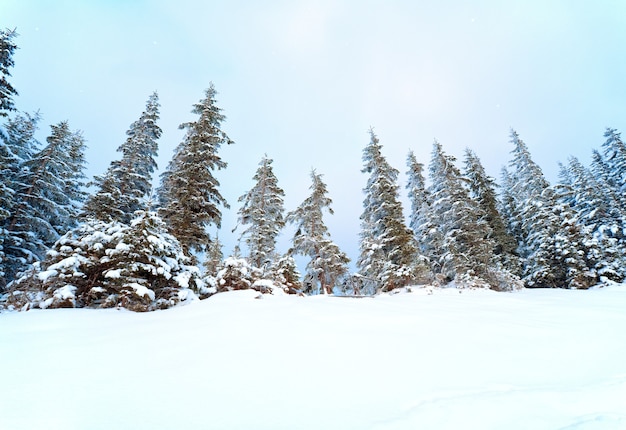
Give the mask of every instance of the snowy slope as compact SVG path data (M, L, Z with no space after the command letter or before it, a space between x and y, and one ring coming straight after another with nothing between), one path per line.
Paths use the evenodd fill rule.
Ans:
M252 290L219 294L204 301L168 310L142 314L115 310L50 310L0 314L0 362L3 372L0 394L0 428L7 430L28 429L555 429L626 429L626 285L583 291L559 290L527 290L515 293L445 289L430 295L425 291L359 299L322 297L264 296L260 300Z

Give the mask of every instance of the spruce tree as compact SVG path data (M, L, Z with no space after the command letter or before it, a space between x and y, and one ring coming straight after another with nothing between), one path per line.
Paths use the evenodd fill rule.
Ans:
M360 253L358 264L361 275L369 282L368 289L372 290L387 291L421 281L426 277L427 270L418 254L413 232L405 224L401 202L399 201L397 179L399 171L389 165L382 153L382 145L372 129L370 129L370 141L363 151L364 167L361 172L369 174L365 190L364 208L361 218L361 232Z
M6 117L8 113L15 110L13 99L18 94L14 87L9 82L7 78L11 76L10 70L14 65L13 56L17 46L13 40L17 35L15 30L4 29L6 30L0 30L0 117Z
M272 165L273 160L264 155L253 178L256 182L252 189L237 200L243 204L238 212L239 216L239 224L246 226L240 237L244 238L248 248L248 258L251 265L261 269L268 268L273 261L277 237L285 224L283 217L284 209L283 200L284 192L278 185L277 179L273 172Z
M228 208L227 202L218 189L220 184L213 174L214 170L224 169L228 164L222 160L217 153L222 144L232 144L233 142L221 129L221 123L226 119L216 104L216 91L212 83L205 93L205 97L191 111L200 116L196 121L182 124L180 128L186 130L185 138L178 146L166 170L161 177L161 185L158 191L160 207L159 212L167 224L172 234L179 240L184 251L189 255L194 251L205 251L211 242L207 228L211 225L221 226L221 206Z
M310 196L305 199L300 206L287 214L286 221L296 225L296 231L293 238L293 253L308 256L310 259L306 267L308 276L317 283L318 291L324 294L331 294L333 287L337 285L340 279L348 273L348 267L349 259L330 238L330 234L323 220L323 211L333 214L331 206L332 201L327 195L327 186L322 180L322 175L312 170L311 175L312 182Z
M152 174L157 166L155 159L158 153L158 140L163 132L157 124L159 117L159 108L158 95L155 91L147 101L145 110L137 121L133 122L127 132L127 139L117 150L123 154L120 160L113 161L105 174L94 179L93 184L99 188L86 202L83 208L83 216L90 217L106 221L119 221L127 224L134 217L134 213L145 207L145 199L150 197L152 182Z

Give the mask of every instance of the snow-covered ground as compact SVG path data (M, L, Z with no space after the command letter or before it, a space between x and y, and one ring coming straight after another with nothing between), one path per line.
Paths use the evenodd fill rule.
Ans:
M324 297L262 296L250 290L219 294L206 300L168 310L142 314L116 310L42 310L0 313L0 428L6 430L29 429L342 429L626 429L626 285L589 290L528 290L512 293L451 289L437 290L430 296L423 288L415 292L359 299Z

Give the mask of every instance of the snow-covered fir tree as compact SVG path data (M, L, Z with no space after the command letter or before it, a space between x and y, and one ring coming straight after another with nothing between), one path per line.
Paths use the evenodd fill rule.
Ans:
M18 186L17 176L23 164L32 158L33 154L37 151L39 144L34 137L40 117L38 113L32 115L26 114L19 114L7 120L5 132L0 133L0 291L2 291L8 281L8 274L3 270L6 263L4 251L4 241L8 234L6 222L11 215L16 199L16 194Z
M330 234L323 220L323 211L333 214L331 206L332 201L327 195L327 188L322 179L322 175L312 170L311 175L312 183L310 187L311 193L297 208L287 214L286 221L295 225L296 229L293 239L293 253L304 255L310 259L306 267L308 276L317 284L313 287L313 293L331 294L333 289L348 272L348 258L331 239Z
M195 298L194 292L202 293L204 286L201 282L197 267L189 265L189 258L184 255L178 241L166 231L166 226L154 212L141 212L129 225L116 222L107 222L91 219L67 233L56 242L43 261L37 263L22 277L12 284L6 303L13 308L29 308L90 307L95 308L122 307L136 311L148 311L170 307L182 301Z
M216 104L216 91L212 83L202 100L194 106L192 112L200 116L196 121L182 124L180 128L187 131L184 139L175 150L174 156L161 176L161 185L158 190L159 204L159 212L167 224L171 232L180 242L185 253L191 255L192 251L204 252L212 241L207 229L210 225L221 226L222 213L219 206L229 207L226 200L219 191L219 182L212 172L226 167L227 163L220 158L218 151L222 144L232 144L233 142L221 129L221 123L226 119Z
M275 260L270 269L268 278L283 288L285 292L292 294L297 294L301 292L303 286L301 280L301 275L299 271L294 257L288 253Z
M374 131L370 129L370 141L363 151L364 166L362 172L370 175L364 189L365 197L363 204L364 209L361 216L360 255L357 263L361 274L366 281L365 286L367 292L387 291L414 283L422 282L428 278L428 270L418 252L413 232L405 225L403 212L397 185L398 170L390 166L381 151L382 147Z
M603 157L607 167L607 171L609 175L609 179L607 182L615 187L615 190L623 201L626 193L626 143L624 143L619 132L615 129L607 128L604 134L606 139L602 146L603 150Z
M513 158L510 163L510 194L515 200L515 205L519 210L521 238L518 251L524 259L523 273L525 284L530 287L586 288L598 282L598 276L588 259L589 253L585 243L585 239L576 223L574 215L569 205L557 201L556 193L545 178L541 169L532 159L526 145L512 129L510 142L514 145Z
M426 248L426 243L422 240L434 226L430 224L430 219L428 216L430 209L430 197L426 185L424 174L424 165L418 162L413 152L414 151L410 151L407 158L407 164L408 168L407 175L408 179L406 187L408 191L408 197L411 204L410 220L409 225L413 231L417 242L420 253L425 256L431 254L433 251Z
M497 267L494 254L495 242L491 238L492 232L486 220L486 216L477 202L470 197L469 192L468 179L462 175L455 163L455 157L444 153L441 143L434 141L431 162L429 166L430 180L431 184L428 188L432 201L430 215L432 224L436 226L436 234L429 237L435 239L429 247L442 250L433 257L433 270L448 281L455 280L459 283L478 277L476 282L489 284L492 288L499 289L510 288L499 278L495 272Z
M5 117L9 114L7 113L15 110L13 99L18 94L14 87L10 84L8 79L11 75L10 70L14 65L13 56L17 46L13 40L17 35L16 30L3 29L5 30L0 30L0 117Z
M477 202L482 214L484 220L489 226L491 230L490 237L495 244L494 253L505 267L510 271L514 273L520 273L520 265L519 260L515 254L517 244L515 240L507 231L505 223L498 208L498 200L496 190L497 185L494 179L488 176L479 158L473 151L468 148L465 152L465 156L464 160L465 164L464 174L468 181L470 196Z
M216 276L219 269L221 263L224 257L222 249L223 245L218 236L217 233L207 248L203 264L204 269L207 276L212 277Z
M105 221L119 221L127 224L134 216L135 212L145 207L145 200L149 198L152 186L152 174L157 166L155 159L158 153L158 140L163 132L157 124L159 117L159 108L158 95L155 91L147 100L145 110L137 121L133 122L127 132L127 140L116 150L122 153L121 159L113 161L104 175L96 177L92 184L97 187L97 191L87 199L83 208L83 215Z
M273 160L264 155L254 176L255 184L252 189L237 200L243 204L238 212L239 222L244 228L240 238L244 239L248 248L248 259L251 265L265 271L272 264L274 257L277 237L285 224L284 215L284 191L280 188L272 167Z
M38 152L29 160L24 161L15 177L15 194L11 214L5 221L6 236L4 241L5 269L8 279L12 279L18 272L24 269L30 264L43 258L46 250L52 244L69 228L75 224L76 209L83 197L81 180L84 176L85 161L83 156L84 140L80 131L70 131L67 120L53 126L51 134L47 139L47 145Z
M587 256L596 272L601 276L614 281L621 281L626 274L623 269L626 265L624 247L624 233L626 229L626 219L617 200L617 196L603 184L575 157L571 157L567 166L561 165L560 184L555 187L560 202L565 203L572 209L576 224L580 227L581 233L585 238L585 244L588 249Z

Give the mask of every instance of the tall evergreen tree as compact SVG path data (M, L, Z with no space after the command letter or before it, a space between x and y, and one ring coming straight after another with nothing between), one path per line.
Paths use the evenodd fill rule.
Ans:
M423 261L419 258L413 232L405 225L401 202L398 200L397 170L389 165L381 151L382 147L374 131L370 129L370 141L363 151L364 167L361 172L370 174L365 190L364 208L361 218L361 231L360 254L358 264L362 276L369 281L369 289L386 291L420 281L424 278L426 270Z
M15 202L11 215L6 221L7 236L5 240L6 267L9 279L28 265L43 258L46 249L50 246L75 223L76 208L83 196L80 179L84 178L84 140L80 132L70 130L66 120L52 127L51 135L47 139L47 145L30 159L24 162L15 178L16 187Z
M176 149L173 158L161 178L161 185L158 191L160 206L159 212L165 221L173 235L179 240L184 251L188 254L192 251L205 251L211 240L206 228L212 225L221 226L222 213L219 206L229 207L226 200L219 191L219 181L213 176L213 171L225 168L228 164L222 160L217 153L222 144L232 144L233 142L221 129L221 123L226 119L216 104L216 91L212 83L205 93L205 98L195 105L192 112L200 116L196 121L182 124L180 128L186 130L185 138Z
M40 117L37 112L33 115L25 114L16 116L8 120L6 130L0 137L0 292L5 287L8 276L4 269L6 262L4 250L4 242L9 233L6 224L8 219L11 215L16 199L18 184L17 176L23 164L30 159L38 148L38 143L34 137Z
M86 202L83 209L83 215L105 221L119 221L128 224L136 212L146 207L145 199L149 198L152 185L152 174L157 166L155 159L158 153L158 140L163 132L157 124L159 117L159 108L158 95L155 91L147 101L145 110L137 121L133 122L127 132L127 139L117 150L123 154L120 160L113 161L105 174L94 179L93 184L99 188Z
M490 270L494 264L494 241L490 238L491 230L477 202L470 198L468 188L468 181L454 164L455 160L453 156L445 154L440 142L434 141L431 163L429 167L431 183L429 190L433 201L430 214L432 224L436 226L436 242L430 246L441 250L439 254L434 256L439 259L432 268L449 280L468 275L481 277L484 281L488 281Z
M283 217L284 209L283 199L284 191L278 186L278 182L272 168L273 160L264 155L253 178L256 182L252 189L240 197L238 201L242 202L242 206L238 212L240 224L247 226L241 234L241 238L245 238L249 254L248 258L251 265L258 268L269 268L274 259L276 240L278 235L285 224Z
M13 54L17 48L17 46L13 40L17 35L15 30L4 29L6 30L0 30L0 117L6 117L8 112L15 110L13 99L13 97L19 94L9 82L7 78L11 76L10 72L10 68L14 66Z
M413 231L420 249L422 253L427 253L422 240L427 234L428 230L433 227L429 225L428 213L430 210L430 196L426 188L423 164L418 162L413 152L414 151L410 151L407 158L407 164L408 168L407 175L408 179L406 188L408 191L408 195L411 205L410 219L409 226Z
M606 141L602 144L604 159L610 173L610 183L614 184L616 190L623 199L626 192L626 145L621 138L621 134L614 129L607 128L604 134Z
M470 195L478 204L484 218L491 230L491 237L495 245L494 252L504 266L512 272L516 272L519 268L519 263L515 253L517 246L514 238L508 234L504 221L499 211L495 180L488 176L478 156L471 149L466 149L465 156L465 175L468 180Z
M569 206L572 210L574 219L584 238L584 244L587 249L587 257L593 268L599 275L615 281L621 281L625 274L624 269L626 265L624 247L624 233L626 229L626 219L617 201L614 193L609 192L577 158L571 157L567 166L561 165L560 183L556 188L557 196L561 202Z
M510 163L512 180L511 192L520 211L522 242L519 248L521 255L525 257L524 280L528 287L560 287L587 288L597 282L597 275L592 269L585 257L589 254L579 227L577 226L571 209L568 204L558 203L554 189L550 187L540 168L532 159L526 145L512 129L511 138L513 159Z
M296 231L293 238L293 253L309 256L310 260L307 266L307 273L318 285L319 290L323 294L331 294L334 286L338 283L339 279L348 273L348 258L330 238L330 234L323 220L323 211L327 210L330 214L334 214L331 207L332 201L327 195L327 186L322 180L322 175L312 170L311 175L312 182L310 196L306 198L300 206L287 214L286 220L296 225Z

